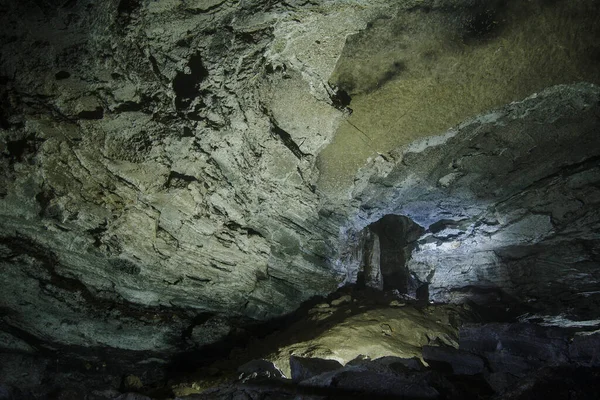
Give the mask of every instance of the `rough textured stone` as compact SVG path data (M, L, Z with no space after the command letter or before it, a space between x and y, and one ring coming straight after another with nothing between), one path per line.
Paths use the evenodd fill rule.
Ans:
M266 360L253 360L244 364L238 368L237 372L240 374L239 379L245 382L249 380L261 378L283 378L285 377L281 371L271 362Z
M560 328L520 323L489 323L485 324L462 324L461 349L446 347L414 344L421 350L425 365L417 358L402 358L391 356L372 359L366 354L362 354L347 362L343 368L339 363L323 359L290 357L292 382L264 374L254 380L219 382L220 387L202 394L199 398L207 398L211 395L222 395L245 392L257 396L269 396L285 398L286 394L294 393L299 398L313 399L330 398L392 398L404 396L408 398L481 399L509 398L516 393L526 392L536 396L547 391L543 383L564 373L565 382L554 386L561 392L573 382L579 382L578 394L592 393L595 387L591 382L586 385L584 377L596 376L597 369L588 358L599 350L593 333L574 332L572 328ZM331 317L326 325L312 325L310 314L300 318L297 324L266 338L261 342L254 342L246 351L250 354L272 354L266 358L273 359L273 349L289 355L290 350L280 344L290 341L297 342L300 337L313 336L313 340L297 343L294 351L298 353L303 345L306 352L320 352L331 357L341 356L323 346L324 342L318 338L318 331L324 327L331 331L346 331L344 337L361 335L363 339L354 341L356 348L368 350L363 342L374 343L379 341L377 332L370 328L372 337L355 325L344 325L346 318ZM446 306L433 306L423 309L421 304L415 303L404 306L423 310L423 318L438 322L439 314L430 312L437 308L443 310ZM226 371L238 359L244 359L244 354L234 352L228 361L217 361L211 369ZM212 378L208 374L202 379L191 383L191 387L207 387ZM308 370L312 376L307 379L296 376ZM431 324L423 324L423 330L432 332ZM582 351L577 354L573 351L566 356L567 344L570 350ZM368 313L371 320L376 318L373 313ZM390 320L381 314L381 321ZM397 346L389 351L398 351ZM407 327L414 331L418 327ZM352 305L343 305L346 309Z
M600 72L597 60L597 46L599 7L592 2L546 1L459 1L453 0L425 1L397 1L385 11L376 14L365 27L349 37L330 80L346 92L352 114L340 127L332 142L319 156L321 174L318 187L328 192L346 196L357 171L368 158L387 153L433 133L440 133L472 116L526 97L551 85L581 81L599 83ZM443 182L449 182L453 175L445 175Z
M291 379L294 381L303 381L326 372L332 371L344 367L337 360L329 360L317 358L307 358L291 356L290 361Z
M527 304L544 315L562 315L565 320L593 320L596 314L586 307L597 297L598 234L597 183L600 178L597 159L599 147L598 87L581 84L573 86L557 86L519 102L466 122L442 136L428 138L391 154L376 157L357 183L354 197L361 206L345 229L347 248L337 262L348 269L348 279L352 280L361 266L354 249L360 246L357 234L366 226L389 214L406 216L428 229L417 243L406 266L419 280L428 284L429 298L434 301L462 301L473 298L486 303L498 301Z
M410 307L397 308L377 307L372 309L359 310L349 313L343 312L333 313L324 318L312 317L310 322L306 321L299 322L292 326L278 339L284 342L268 356L283 371L286 376L290 376L288 360L290 354L302 357L333 359L345 364L359 357L368 357L368 359L376 359L387 356L406 358L421 356L421 347L435 341L451 346L457 346L457 330L456 326L442 319L452 315L457 322L464 310L448 308L429 308L424 311ZM296 338L294 342L289 343L288 337ZM309 329L315 331L311 335Z
M588 327L598 323L600 202L599 138L600 90L590 83L544 87L558 83L599 82L596 39L599 5L592 0L512 2L504 10L498 1L475 7L472 0L416 1L224 1L50 0L3 3L0 31L0 307L2 350L50 357L59 352L96 365L139 362L162 365L174 354L216 343L249 323L289 313L305 300L356 281L364 263L361 231L390 214L425 228L402 255L401 278L390 279L385 242L380 240L379 257L369 257L373 284L428 301L510 301L532 307L530 318ZM385 327L353 320L392 341L406 338L393 320ZM329 193L326 183L333 180L342 187ZM533 17L537 23L522 23L523 15ZM429 338L408 338L421 346ZM523 44L544 42L537 50ZM368 155L373 157L355 177ZM344 357L358 355L343 348ZM488 75L491 65L503 67ZM382 357L384 346L372 353Z
M435 367L437 365L447 365L455 375L473 375L483 373L485 369L483 359L473 354L455 349L454 348L434 346L423 346L422 354L423 359L429 364Z
M460 349L479 355L487 359L492 372L507 372L513 375L522 376L531 370L546 365L560 365L569 362L569 333L565 330L558 328L546 328L531 324L507 324L494 323L481 325L467 324L461 328L459 343Z
M317 67L301 65L289 51L306 45L308 38L295 37L284 53L279 55L277 41L292 41L290 34L305 29L289 15L298 5L279 6L266 2L141 2L124 0L95 3L83 0L54 8L16 3L7 5L6 18L14 22L2 26L3 57L0 74L2 78L2 160L0 258L8 270L2 275L0 299L3 309L12 310L3 321L14 330L30 332L38 339L64 345L91 346L172 353L216 341L228 332L226 319L215 325L209 315L233 317L233 324L243 324L247 318L264 319L288 312L313 295L333 291L342 279L328 264L337 224L319 219L317 194L314 189L314 157L332 136L343 113L332 106L325 88L327 75L307 75ZM303 22L325 15L317 8L307 5L309 14ZM288 29L273 34L277 22L290 25ZM337 39L340 52L344 42L343 28ZM306 132L304 115L314 115ZM326 20L318 20L315 26L326 28Z
M600 367L600 332L597 331L593 332L582 332L577 334L569 344L569 355L570 361L579 365L584 366Z
M501 393L508 389L512 389L517 381L519 381L517 377L507 372L494 372L496 373L491 373L486 376L486 381L495 392Z
M555 398L567 398L571 397L581 399L591 400L597 397L598 390L600 390L599 380L600 376L600 370L587 368L561 367L557 368L545 368L541 369L535 374L528 379L522 381L510 388L501 398L511 400L517 400Z
M243 349L234 349L231 353L216 360L209 367L173 383L175 394L181 396L219 385L236 381L239 376L238 367L247 361L259 359L271 361L286 376L295 381L294 361L301 361L313 376L317 371L312 362L334 364L339 369L340 365L354 366L377 373L406 375L425 370L421 360L421 347L430 343L442 343L457 347L457 330L463 321L472 319L473 315L462 306L434 305L426 307L409 304L401 308L387 308L389 300L381 293L373 291L365 292L353 291L352 296L357 302L345 303L333 308L325 317L309 312L307 304L302 308L293 323L287 323L276 331L260 340L254 340Z

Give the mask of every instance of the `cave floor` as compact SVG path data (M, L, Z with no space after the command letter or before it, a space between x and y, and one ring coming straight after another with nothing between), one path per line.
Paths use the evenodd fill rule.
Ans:
M565 377L566 391L577 381L583 397L595 386L584 382L599 374L596 363L589 356L598 346L598 336L591 327L585 330L545 327L521 321L531 310L522 305L472 303L459 305L435 304L408 299L394 291L358 290L345 288L321 300L308 302L283 324L280 320L269 334L252 338L242 346L236 347L226 356L170 381L168 385L176 396L193 399L225 398L238 390L253 390L266 398L324 399L345 398L399 398L379 386L371 375L355 378L367 382L364 386L350 387L335 383L337 379L320 381L326 373L298 384L298 368L291 359L312 360L319 362L339 362L341 375L369 371L381 374L381 364L386 364L383 374L389 373L393 360L411 360L426 367L424 374L444 373L443 384L433 384L442 397L424 397L449 399L526 398L541 389L539 383L561 374ZM257 360L269 362L285 379L274 379L259 366L252 376L247 373L255 369ZM402 376L412 384L426 378L422 375L412 376L403 369ZM481 370L469 371L481 361ZM399 391L409 399L411 392ZM490 340L496 348L488 348ZM580 346L589 347L581 353ZM576 343L569 348L567 342Z
M88 399L92 400L215 399L349 399L357 398L510 399L542 398L551 389L565 398L592 399L598 391L600 335L595 327L570 327L542 326L531 316L533 311L520 304L437 304L411 299L394 291L382 291L353 287L344 287L325 298L313 298L290 315L255 325L233 333L222 342L179 355L168 365L138 365L132 360L130 369L108 370L92 363L68 366L61 358L68 359L68 354L56 353L56 364L40 358L12 355L12 375L18 376L22 387L44 375L41 386L30 392L16 391L0 399Z

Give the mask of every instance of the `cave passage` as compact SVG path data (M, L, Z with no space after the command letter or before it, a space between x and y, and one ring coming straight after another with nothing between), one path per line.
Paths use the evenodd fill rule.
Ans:
M412 277L406 265L417 240L424 232L424 228L417 224L406 216L389 214L368 226L363 232L362 252L363 256L362 267L357 280L358 286L367 286L382 290L396 290L400 293L421 299L427 297L426 290L426 285Z

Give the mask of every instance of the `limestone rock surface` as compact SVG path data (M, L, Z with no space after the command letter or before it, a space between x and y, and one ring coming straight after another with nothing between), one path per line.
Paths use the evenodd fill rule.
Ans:
M321 72L298 61L275 41L309 52L303 29L293 18L301 4L276 5L266 1L201 1L197 2L121 0L98 3L90 1L7 4L4 13L9 22L2 26L2 111L0 207L0 258L3 267L0 296L7 339L2 344L15 349L26 348L19 340L25 332L43 344L113 348L166 354L218 341L247 320L260 320L290 312L310 296L334 291L342 279L328 264L337 227L319 216L319 196L314 189L316 153L329 141L343 112L332 106L326 91L327 77L337 58L320 60ZM311 6L303 23L314 24L313 36L328 27L325 10ZM343 48L344 36L339 33L334 48Z
M531 318L537 317L548 325L587 326L598 324L596 313L588 308L598 297L599 236L598 187L600 180L598 156L600 147L598 87L580 84L572 86L557 86L468 121L440 136L430 137L392 153L374 158L362 174L355 188L354 197L360 206L346 230L347 248L337 262L350 268L349 274L360 269L361 261L356 252L361 229L389 214L404 215L426 228L405 267L421 282L427 282L430 300L443 302L473 300L479 303L498 302L530 306Z
M532 306L528 318L559 324L594 326L598 310L600 246L600 95L596 44L581 39L569 58L561 51L572 42L544 38L559 73L550 80L481 103L478 108L432 109L430 115L453 115L439 124L417 123L407 125L382 149L347 139L361 154L339 152L329 147L335 140L343 142L349 123L368 136L370 128L356 124L384 103L383 125L371 125L381 138L423 91L400 90L406 95L397 110L392 99L405 82L404 66L423 59L407 70L438 71L426 79L428 96L449 100L466 91L435 84L448 60L484 49L488 55L511 46L530 33L508 36L518 19L496 31L495 17L504 15L496 8L480 10L469 0L419 1L374 1L160 0L58 1L4 2L2 6L0 77L0 338L0 350L34 354L85 354L96 364L141 360L162 365L170 355L224 340L248 323L286 314L308 299L356 282L362 266L360 239L364 228L390 214L406 217L424 229L403 259L399 276L427 286L427 298L435 302L503 299ZM575 11L569 2L530 2L535 7L581 22L569 38L594 36L598 2L583 1ZM372 159L356 174L337 175L327 168L344 157L365 163L365 154ZM450 32L463 44L446 43L443 54L415 46ZM356 69L370 47L376 53L369 77ZM440 81L473 72L468 63ZM328 190L327 179L342 182L342 189ZM432 21L449 30L431 31ZM494 75L494 89L505 78ZM475 84L488 82L483 74Z

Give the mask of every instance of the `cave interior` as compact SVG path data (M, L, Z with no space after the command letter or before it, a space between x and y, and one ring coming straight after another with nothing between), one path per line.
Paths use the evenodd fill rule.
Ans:
M460 400L598 399L600 391L600 39L600 3L596 0L283 0L26 0L0 3L0 400L228 400L419 399Z

